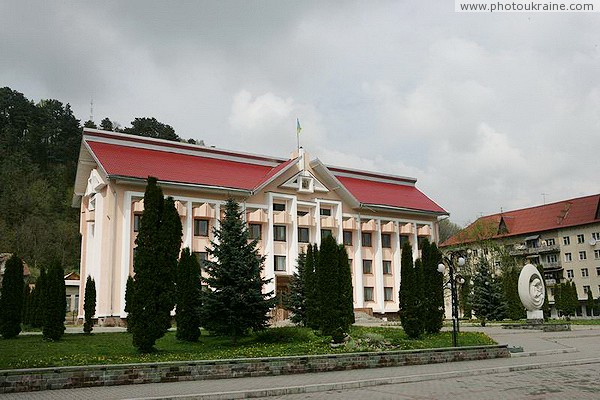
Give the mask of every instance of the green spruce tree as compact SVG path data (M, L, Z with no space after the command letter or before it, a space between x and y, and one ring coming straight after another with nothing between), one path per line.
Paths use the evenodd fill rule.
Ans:
M487 260L482 258L478 262L476 273L473 280L474 287L473 288L472 307L476 317L480 319L482 326L485 326L486 321L491 320L500 320L505 317L506 307L500 281L491 271L490 266Z
M171 317L170 313L174 306L175 300L175 291L174 284L175 268L179 249L175 250L176 244L181 242L181 223L174 206L172 199L165 202L161 188L157 184L157 178L149 177L144 196L144 208L136 241L136 250L134 264L134 281L132 294L130 294L130 303L128 318L129 329L133 336L133 344L141 352L147 353L153 351L155 342L165 334L170 326Z
M18 336L21 331L21 326L24 288L23 271L23 261L14 254L6 261L4 274L0 291L0 333L6 340Z
M407 241L402 248L401 261L401 280L399 294L399 309L401 324L406 334L411 338L417 338L422 334L418 310L417 285L412 252L412 246Z
M83 331L87 334L91 334L94 325L93 318L96 311L96 289L95 282L91 276L87 276L84 292L84 322Z
M508 266L504 271L501 279L504 297L506 305L506 314L509 319L514 320L522 319L526 317L525 309L520 299L518 292L518 283L520 272L516 266Z
M200 265L198 260L191 252L189 248L184 248L181 254L178 270L176 285L177 300L176 315L177 331L176 335L177 339L185 341L194 342L198 341L200 334L200 315L202 303L201 300L201 286Z
M64 323L66 315L66 292L64 280L64 271L62 266L59 261L54 261L51 265L48 271L44 288L41 293L43 309L43 320L42 333L45 340L55 341L60 339L64 333L65 329Z
M290 280L289 293L284 302L286 308L291 314L290 319L294 324L302 326L307 326L307 316L306 303L307 299L305 287L306 285L306 272L305 274L306 254L302 251L298 257L296 270Z
M273 293L263 293L263 286L270 281L261 277L261 272L263 268L264 257L259 254L257 247L257 240L249 241L249 234L236 201L230 198L225 205L225 215L219 229L212 230L215 237L207 251L212 259L205 262L205 268L208 276L205 280L210 288L203 297L202 317L206 328L216 334L229 336L235 344L239 337L245 335L251 330L257 331L266 328L269 317L268 313L274 305Z

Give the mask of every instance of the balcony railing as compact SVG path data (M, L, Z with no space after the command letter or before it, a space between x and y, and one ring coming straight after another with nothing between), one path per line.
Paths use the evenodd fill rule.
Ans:
M531 247L516 247L509 251L511 256L528 255L532 255L546 253L557 252L561 251L559 245L545 245L547 246Z

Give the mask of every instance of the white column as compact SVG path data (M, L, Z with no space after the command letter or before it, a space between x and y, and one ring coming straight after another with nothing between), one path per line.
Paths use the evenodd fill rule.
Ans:
M271 280L264 288L265 292L275 292L275 274L274 270L273 247L274 232L273 223L273 198L272 193L267 193L268 213L268 219L266 237L264 238L265 248L265 278Z
M216 203L215 206L215 228L218 229L220 228L220 203ZM219 243L219 239L217 237L213 237L214 242L218 244Z
M418 239L418 226L416 222L413 222L412 224L414 228L413 231L413 260L415 260L419 258Z
M401 270L401 257L400 234L400 222L394 222L395 230L395 242L393 260L393 270L395 285L394 298L397 305L399 306L399 292L401 276L400 272Z
M360 217L356 217L357 225L357 229L355 233L356 237L354 248L355 249L354 256L354 270L356 289L356 308L364 308L364 295L362 262L362 245L361 226L361 222Z
M129 276L129 263L132 251L131 246L131 223L132 213L131 209L132 199L132 192L125 192L124 196L123 205L122 237L121 248L120 292L120 306L119 315L123 318L128 317L124 310L125 306L124 298L125 298L126 283Z
M320 246L321 240L321 220L320 207L321 209L320 201L318 198L316 201L316 207L315 211L316 217L315 215L316 226L315 239L315 243L319 246Z
M376 245L374 257L374 263L376 282L376 300L381 312L385 312L384 291L384 281L383 277L382 256L381 229L381 220L377 219L376 222L376 230L375 234L376 238Z
M291 227L292 230L291 235L291 245L288 249L288 257L286 257L287 266L286 270L291 274L297 271L298 247L298 228L297 205L297 197L294 196L291 200L290 215L292 220Z
M335 215L337 222L337 239L336 239L338 243L343 243L343 224L342 209L342 205L341 203L337 205L336 204L335 210L336 208L336 215Z
M187 200L186 205L186 218L185 233L185 237L184 248L187 247L192 249L193 231L193 215L192 202Z

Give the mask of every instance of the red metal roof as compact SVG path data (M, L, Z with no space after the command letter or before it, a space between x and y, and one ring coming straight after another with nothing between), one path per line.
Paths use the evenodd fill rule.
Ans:
M208 148L196 148L176 143L154 141L108 132L84 132L88 137L86 142L94 156L108 175L144 179L151 175L161 181L219 187L252 191L267 183L296 159L285 160L225 151ZM415 182L407 178L398 178L362 171L355 171L358 177L335 176L359 202L365 204L386 206L427 212L446 213L443 209L412 185L402 184ZM332 168L332 174L348 174L354 171ZM93 137L99 137L111 140L113 142L98 141ZM398 183L382 182L381 179L398 181ZM122 139L123 144L114 142Z
M415 187L410 185L396 184L343 176L335 176L359 202L365 204L381 205L402 208L439 213L445 213L447 212Z
M600 204L600 194L567 200L550 204L500 213L482 217L440 245L448 246L472 242L484 239L492 239L547 231L562 228L600 222L599 208ZM501 221L505 222L506 232L499 231Z
M145 179L149 176L157 177L160 181L165 181L251 190L269 176L274 167L178 153L90 141L87 141L89 146L108 175L113 175Z

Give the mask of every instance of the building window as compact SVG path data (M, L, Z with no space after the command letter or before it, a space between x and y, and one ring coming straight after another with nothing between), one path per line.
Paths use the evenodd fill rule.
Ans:
M274 258L275 271L286 271L286 257L284 256L275 255Z
M327 237L332 236L332 230L330 229L321 229L321 239L323 239Z
M596 259L600 259L600 250L594 250L594 258Z
M580 244L584 243L584 235L582 234L578 234L577 237L577 243Z
M194 236L201 236L206 237L208 236L209 226L209 222L208 220L200 219L195 219L194 222Z
M382 247L385 248L391 248L391 234L382 234L381 237L382 243Z
M600 276L600 266L597 266L596 268L597 276Z
M302 217L308 214L308 211L303 211L299 210L298 209L297 214L298 217Z
M391 261L387 260L383 260L383 274L388 274L386 275L392 274L392 266Z
M579 251L579 260L586 260L587 258L586 251Z
M285 203L273 203L273 211L285 211L286 207Z
M308 243L310 234L309 233L309 228L305 227L299 227L298 230L298 241L301 243Z
M550 263L556 263L558 260L558 258L556 254L550 254L552 255L547 255L547 262Z
M569 279L573 279L574 275L574 274L573 270L569 270L565 271L567 272L567 278Z
M364 287L364 301L370 301L372 302L374 298L373 295L373 287Z
M572 254L570 253L565 253L565 262L571 262L572 260Z
M371 233L369 232L363 232L362 234L361 232L362 246L365 247L370 247L372 246L371 239Z
M393 287L384 287L384 300L387 301L393 301Z
M352 246L352 231L343 231L343 244L347 246Z
M134 232L138 232L139 230L141 219L141 214L134 214L133 218L133 228Z
M286 240L286 226L284 225L274 225L274 240L277 241L281 241L285 242Z
M550 288L550 295L554 297L555 293L555 289L554 288Z
M351 275L353 272L353 259L348 259L348 263L350 268Z
M249 224L249 235L250 239L252 239L261 240L261 224Z
M372 260L368 260L367 259L363 260L363 274L372 274Z
M600 232L593 232L591 235L593 240L598 241L600 241Z
M583 268L582 267L581 272L582 277L586 278L590 276L589 275L588 268Z
M331 216L331 209L329 208L320 208L320 215L323 216Z
M546 240L546 245L549 246L554 246L555 244L555 239L551 238L547 239Z
M583 288L584 294L588 295L587 294L590 290L590 286L588 285L584 285Z
M409 243L409 237L407 236L401 235L400 238L400 248L402 248L403 247L405 243Z
M570 237L568 236L564 236L563 239L563 245L570 245Z

